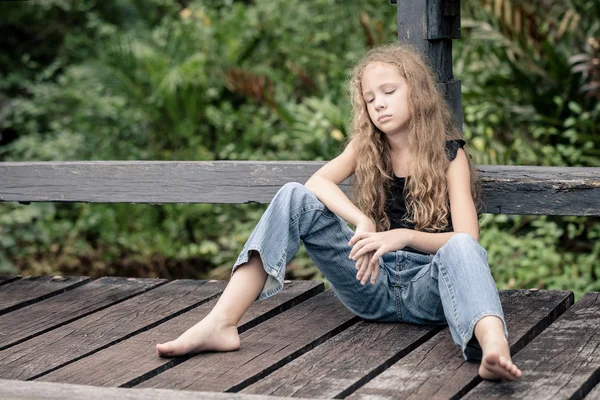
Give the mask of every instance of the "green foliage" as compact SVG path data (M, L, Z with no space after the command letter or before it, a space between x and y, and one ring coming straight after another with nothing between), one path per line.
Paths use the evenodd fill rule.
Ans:
M598 291L600 287L600 267L597 262L600 256L600 245L596 238L600 235L600 224L597 219L581 217L566 217L487 215L481 224L482 230L480 242L487 251L492 273L500 289L523 288L536 288L572 290L577 298L589 291Z
M205 0L190 1L152 0L77 1L51 0L43 2L0 3L4 17L0 25L0 43L7 51L0 55L0 161L95 160L326 160L336 157L349 133L349 105L344 83L350 67L370 46L396 40L396 9L382 0L292 2L281 0L244 2ZM510 18L478 0L463 0L463 39L454 41L455 76L462 80L464 131L476 163L569 166L598 166L597 126L600 122L600 106L593 84L600 75L593 61L598 52L592 39L600 37L600 10L595 1L552 1L553 7L531 14L521 1L502 0L526 17ZM0 273L67 274L215 278L224 279L266 206L256 204L234 205L20 204L4 203L0 205ZM482 225L481 242L488 250L490 265L500 288L537 287L575 290L576 296L597 288L600 224L596 218L487 215ZM323 278L302 248L287 269L290 278ZM42 45L38 27L45 26ZM19 41L9 32L19 32Z
M580 73L571 73L571 56L588 51L590 39L600 35L600 26L596 23L600 17L600 8L594 1L554 2L547 12L532 12L536 4L502 0L512 6L500 10L478 6L473 2L466 2L466 15L462 22L463 30L468 33L464 39L456 42L454 57L458 59L456 71L462 82L465 128L465 136L478 151L476 162L484 164L505 164L567 166L600 166L597 129L600 124L600 104L597 97L581 95L585 80ZM564 28L557 33L550 28L559 25ZM562 15L572 15L576 25ZM517 13L523 17L516 18Z

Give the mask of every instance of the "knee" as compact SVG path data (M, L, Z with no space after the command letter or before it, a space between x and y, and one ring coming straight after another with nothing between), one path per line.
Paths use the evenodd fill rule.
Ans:
M289 182L285 184L279 189L279 191L284 192L290 192L301 190L308 190L304 185L298 182Z
M277 193L276 196L282 195L289 196L293 196L298 194L302 194L303 192L307 192L308 190L303 184L296 182L288 182L281 187Z
M463 252L467 250L475 249L477 251L481 251L487 255L486 251L480 244L477 240L467 233L460 232L453 235L448 241L439 251L459 250L459 252Z
M307 194L312 193L303 184L296 182L288 182L281 187L273 198L272 202L285 198L285 199L302 198Z

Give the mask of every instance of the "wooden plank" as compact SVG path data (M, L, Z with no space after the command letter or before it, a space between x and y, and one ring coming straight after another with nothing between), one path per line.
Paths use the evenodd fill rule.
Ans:
M158 357L154 351L155 344L171 340L202 319L212 310L218 298L202 305L148 331L142 333L83 359L43 376L39 380L56 382L75 383L97 386L121 386L130 387L151 377L188 359L190 357L166 358ZM324 290L323 282L309 281L295 281L285 285L282 291L275 296L253 303L238 325L238 332L241 333L263 321L312 297ZM93 375L88 373L94 371Z
M190 280L178 280L161 286L125 301L67 324L0 352L0 378L25 380L34 379L56 369L94 353L162 323L174 317L216 297L223 289L227 282L221 281L212 283Z
M540 398L549 399L583 399L600 380L600 323L600 292L591 292L584 295L565 313L516 355L513 359L522 371L522 377L517 381L506 384L492 385L488 382L482 382L464 398L469 399L479 399L483 396L487 399L497 399L501 398L522 399Z
M240 335L241 347L238 351L226 353L206 353L198 355L142 383L138 387L171 388L191 390L236 392L253 383L318 345L357 322L359 318L349 311L337 298L330 289L318 295Z
M105 388L68 384L40 382L23 382L11 380L0 380L0 397L4 400L30 400L34 399L41 400L162 400L166 399L173 400L284 400L280 397L253 395L246 395L230 393L219 393L156 389L141 389Z
M12 276L6 275L4 276L0 276L0 286L14 281L20 279L21 277L20 275Z
M268 203L280 187L289 182L304 182L325 162L266 162L234 161L196 162L116 162L72 162L0 163L0 201L118 202L141 203L244 203L251 202ZM488 213L555 215L579 215L600 216L600 167L555 167L479 165L487 210ZM349 188L347 179L340 187L348 194Z
M285 396L289 397L344 398L366 382L415 349L441 330L443 326L429 326L399 323L377 323L362 321L259 381L243 389L241 393Z
M166 282L165 280L109 277L105 277L61 294L22 308L17 312L10 313L0 316L0 351L80 318L130 298Z
M600 385L598 384L596 384L596 385L585 397L586 400L595 400L600 399Z
M402 359L352 394L348 399L369 399L373 397L380 399L440 399L459 398L482 380L478 375L479 362L466 362L460 350L453 341L447 327L432 339ZM509 343L512 355L518 352L528 343L569 308L573 303L573 293L568 291L546 291L513 290L499 292L509 333ZM487 398L487 394L478 398Z
M17 280L9 284L0 287L0 316L7 313L59 294L75 288L88 282L90 277L64 277L60 276L46 277L35 276Z

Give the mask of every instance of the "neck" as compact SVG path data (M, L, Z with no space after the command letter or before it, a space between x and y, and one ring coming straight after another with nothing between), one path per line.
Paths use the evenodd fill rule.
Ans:
M403 131L398 133L392 134L386 134L387 139L391 149L392 153L396 155L409 154L411 153L408 137L408 132Z

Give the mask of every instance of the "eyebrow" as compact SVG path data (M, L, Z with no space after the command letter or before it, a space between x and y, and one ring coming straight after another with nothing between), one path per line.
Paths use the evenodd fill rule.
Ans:
M382 84L378 87L381 88L384 86L392 84L397 85L399 84L396 82L387 82ZM372 94L371 90L363 93L363 97L364 97L368 94Z

